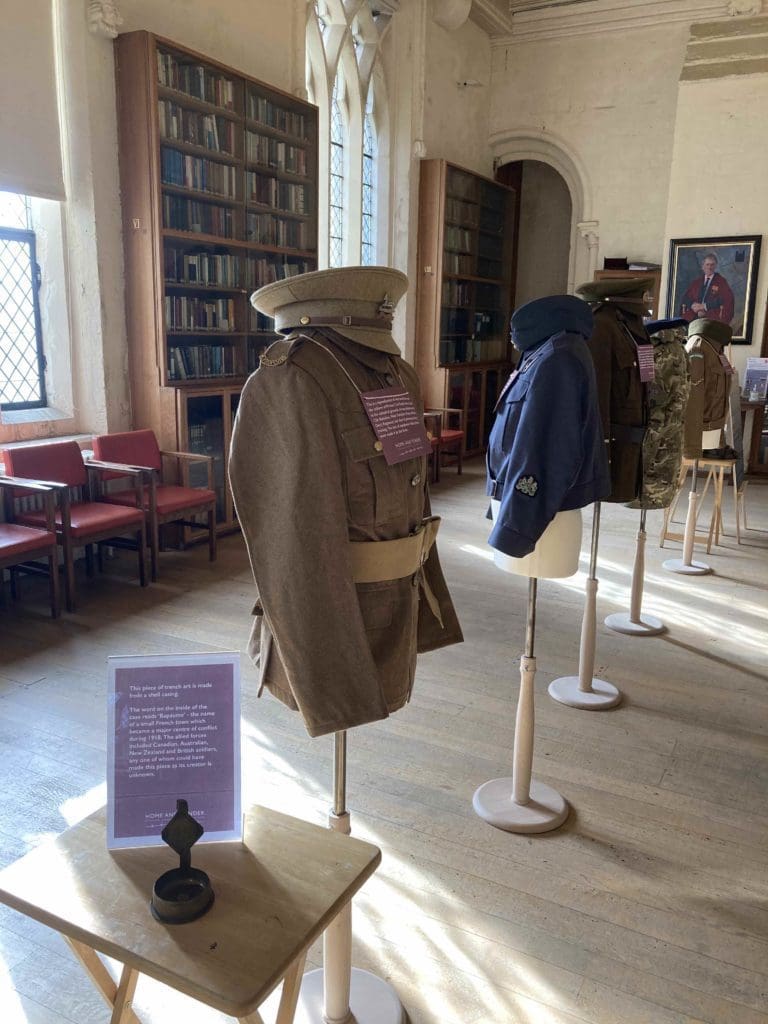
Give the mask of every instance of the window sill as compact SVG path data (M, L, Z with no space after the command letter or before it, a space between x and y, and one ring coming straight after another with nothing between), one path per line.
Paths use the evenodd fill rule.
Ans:
M0 410L0 425L30 424L72 419L72 414L52 407L18 410Z

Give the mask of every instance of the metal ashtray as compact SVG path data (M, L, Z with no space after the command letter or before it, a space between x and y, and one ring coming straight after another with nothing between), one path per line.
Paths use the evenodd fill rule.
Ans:
M191 867L191 848L204 833L203 827L189 814L187 800L178 799L176 812L161 833L163 840L180 855L180 866L164 873L154 883L150 909L156 919L167 924L179 924L191 922L205 914L214 902L214 892L207 873Z

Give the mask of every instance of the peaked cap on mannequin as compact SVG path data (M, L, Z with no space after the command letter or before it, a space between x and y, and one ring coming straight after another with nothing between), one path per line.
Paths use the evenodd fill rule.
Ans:
M578 334L588 339L593 329L593 314L587 303L571 295L555 295L534 300L523 305L516 310L511 319L512 340L518 350L524 351L558 333L565 332Z
M641 302L645 293L653 288L655 278L647 276L642 277L611 278L583 283L576 288L576 294L585 301L592 303L607 301L627 300Z
M277 331L285 335L304 328L328 327L343 336L370 348L393 354L400 354L400 350L392 336L392 320L395 308L407 289L409 280L402 272L386 267L345 267L307 273L269 284L252 294L250 302L262 314L274 318Z
M730 343L732 336L732 328L727 324L720 321L704 318L699 318L690 322L688 329L688 337L700 336L711 342L724 346Z

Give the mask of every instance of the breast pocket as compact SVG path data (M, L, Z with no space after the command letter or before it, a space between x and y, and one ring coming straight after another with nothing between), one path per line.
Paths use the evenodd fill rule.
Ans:
M492 453L501 456L511 450L523 413L527 396L529 383L526 379L515 383L503 400L494 423L489 441L489 449Z
M637 366L637 354L634 346L631 342L627 341L615 347L613 351L612 399L625 407L633 403L633 409L626 408L628 415L632 418L641 413L641 388ZM634 408L635 402L638 408Z
M378 443L371 426L367 424L341 432L347 458L345 467L347 504L351 521L357 526L368 529L397 517L400 512L399 490L397 486L398 474L388 467L382 451L377 448Z

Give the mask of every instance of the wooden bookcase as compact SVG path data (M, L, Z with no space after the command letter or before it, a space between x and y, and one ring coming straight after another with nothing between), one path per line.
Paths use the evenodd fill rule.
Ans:
M513 299L513 274L515 247L516 190L442 160L434 159L421 161L418 242L418 281L416 343L416 363L427 406L463 409L465 427L465 453L470 455L485 450L492 422L495 403L512 367L509 323Z
M125 258L126 306L134 427L153 427L162 447L211 454L215 460L218 522L223 530L236 525L225 470L234 411L246 376L257 367L260 352L275 338L272 322L257 314L248 303L251 291L274 280L317 269L318 133L317 107L170 41L142 31L123 34L116 39L119 153Z

